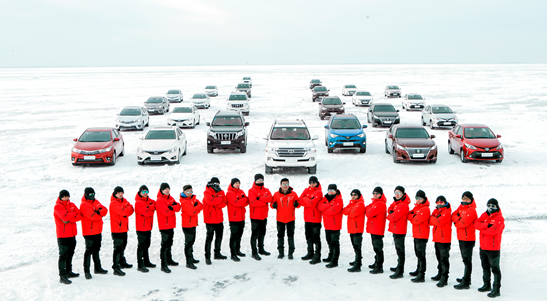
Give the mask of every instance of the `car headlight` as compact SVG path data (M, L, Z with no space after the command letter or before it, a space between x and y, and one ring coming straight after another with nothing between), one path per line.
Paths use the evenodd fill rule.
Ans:
M313 148L304 148L306 152L313 153L317 152L316 151L316 148L312 147Z
M83 151L75 148L73 148L72 151L78 153L80 153L81 155L82 152Z
M332 138L335 138L339 136L339 135L334 134L330 134L328 135Z
M236 133L236 138L240 137L240 136L244 135L244 131L240 131Z
M143 120L141 119L137 119L136 122L141 122Z
M437 121L441 120L439 119L441 118L433 117L432 120Z
M495 148L497 149L503 149L503 147L501 143L498 147Z
M380 119L378 116L374 115L373 114L373 118L376 119Z
M431 150L436 150L437 149L437 145L433 145L435 146L431 147Z
M140 147L137 148L137 153L144 153L144 150Z
M365 137L365 133L360 133L362 134L360 134L356 136L362 138Z
M122 121L120 119L116 119L116 122L119 123Z
M176 145L175 147L171 148L169 151L169 153L175 153L177 149Z
M327 110L327 108L325 107L320 108L323 110Z
M209 136L210 136L214 138L215 138L216 134L215 132L210 131L208 132Z
M275 153L277 150L277 148L271 147L267 147L266 149L266 153L267 152Z
M406 148L398 144L396 144L396 148L401 150L405 150L406 152Z
M97 152L101 153L108 152L112 150L112 146L110 146L110 147L102 149Z
M465 143L465 146L469 149L476 149L476 147L472 145Z

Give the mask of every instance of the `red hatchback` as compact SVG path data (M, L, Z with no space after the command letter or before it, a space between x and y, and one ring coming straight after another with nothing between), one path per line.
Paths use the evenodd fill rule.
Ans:
M88 128L79 138L75 138L76 143L72 149L71 159L73 165L84 164L106 163L111 165L115 165L117 156L124 156L124 143L123 138L120 132L114 128L103 127L105 128Z
M504 157L504 150L502 145L499 141L500 135L495 135L490 128L485 125L479 124L461 124L449 131L448 149L450 154L459 153L462 163L466 163L470 160L496 160L496 162L501 163Z

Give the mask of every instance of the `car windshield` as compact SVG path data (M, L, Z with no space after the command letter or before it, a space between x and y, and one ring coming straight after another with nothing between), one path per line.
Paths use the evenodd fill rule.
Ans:
M430 137L428 133L425 129L421 128L399 128L401 129L397 129L396 136L396 138L428 138Z
M346 85L345 88L356 88L356 86L354 85Z
M322 104L325 105L341 105L342 103L340 99L338 98L324 98Z
M399 87L397 86L388 86L388 89L399 89Z
M166 93L169 94L180 94L180 91L178 90L170 90Z
M82 134L82 135L78 141L81 142L106 142L111 141L111 136L110 131L87 131Z
M374 107L374 112L396 112L395 108L391 105L379 105Z
M195 99L201 99L206 98L206 95L204 94L194 94L193 97Z
M309 140L310 138L309 133L307 128L297 127L278 127L274 128L271 135L271 139L274 140Z
M443 106L439 107L432 107L432 113L436 114L449 113L453 113L453 111L448 107Z
M464 131L464 136L465 138L474 139L491 139L496 138L496 137L489 128L478 127L476 128L465 128Z
M238 84L237 88L249 88L249 84Z
M162 98L150 98L145 102L150 103L162 103Z
M318 79L314 79L310 81L313 83L317 83L322 82Z
M178 107L174 108L174 109L172 113L190 113L192 112L192 108L188 107Z
M230 95L229 100L247 100L247 96L245 95Z
M252 78L249 77L245 77L242 79L246 80L250 80Z
M216 89L216 86L206 86L205 90L206 89Z
M315 87L314 90L317 91L327 91L327 88L325 87Z
M355 95L362 96L371 96L370 92L357 92L357 94Z
M212 123L213 126L242 126L242 121L240 117L236 117L236 116L231 117L227 116L225 117L219 116L221 117L215 117Z
M171 139L176 139L176 136L175 131L171 130L152 130L147 133L145 140L153 140L166 139L173 140Z
M332 124L331 128L334 129L360 129L360 123L355 119L337 119L333 121Z
M141 111L140 109L128 108L124 108L120 114L120 116L139 116L141 115Z
M408 95L408 99L415 99L419 100L423 99L421 95L417 95L418 94L414 95Z

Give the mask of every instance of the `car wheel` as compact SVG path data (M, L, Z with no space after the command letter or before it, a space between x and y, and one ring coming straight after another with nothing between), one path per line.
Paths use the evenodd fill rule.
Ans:
M196 124L197 125L201 124L200 123L200 117L199 115L198 120Z
M501 160L496 160L497 163L502 163L503 159L499 159Z
M176 164L180 164L181 157L180 153L180 149L179 151L179 155L177 159L174 163Z
M185 145L184 151L182 155L183 156L185 156L187 153L187 142Z
M195 128L195 124L194 122L190 128L193 129Z
M145 123L143 122L140 130L143 131L144 131L145 125Z
M319 116L321 120L324 120L324 117L320 115Z
M360 147L360 153L366 153L366 147L362 147L361 149Z
M326 137L325 140L325 146L328 146L328 141Z
M148 118L146 125L148 128L149 124L149 120Z
M423 118L424 117L420 118L423 120L421 120L422 126L426 126L426 124Z
M402 105L402 109L405 109L405 107L403 103Z
M437 159L432 160L428 161L433 164L435 164L437 161Z
M73 166L77 166L79 164L73 163L72 164Z
M454 150L453 150L449 139L448 141L448 150L449 154L454 154Z
M114 166L116 163L116 154L114 151L110 165Z
M316 174L317 169L317 165L316 165L312 167L308 167L308 173L311 174Z
M431 123L429 124L431 129L434 129L435 128L433 124L432 120L428 121Z
M460 152L460 158L462 163L467 163L469 160L465 158L465 154L463 149L461 149Z
M329 147L327 149L328 153L333 153L334 149Z
M393 156L393 162L395 163L399 163L399 160L397 160L397 153L395 149L394 148L392 152Z
M265 173L268 174L272 174L273 172L273 167L271 167L265 164Z
M240 147L240 152L242 153L246 153L246 145L244 145Z
M137 161L138 165L144 165L144 162L141 162Z
M389 152L387 144L387 140L385 140L385 153L388 154L389 154Z
M213 147L211 146L212 147L207 147L207 152L209 153L213 153Z

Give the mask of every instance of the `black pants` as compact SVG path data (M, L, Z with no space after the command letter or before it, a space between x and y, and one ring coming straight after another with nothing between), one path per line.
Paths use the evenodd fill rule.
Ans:
M355 254L355 263L361 265L362 253L362 247L363 233L357 233L353 234L350 234L350 237L351 241Z
M123 263L126 263L126 259L124 255L124 252L127 245L127 240L128 236L127 232L123 232L125 233L112 233L113 245L113 264L112 268L115 269L120 269L120 265Z
M469 284L471 283L472 265L472 260L473 250L475 245L475 241L463 241L459 240L459 245L463 263L464 263L464 275L462 278L462 282L464 281Z
M205 252L205 256L206 258L210 258L211 252L211 246L213 239L214 236L215 238L215 243L214 252L216 253L220 253L223 234L223 230L224 228L223 223L220 223L216 224L206 224L206 231Z
M151 242L151 231L136 231L137 233L138 244L137 249L137 262L139 266L141 266L146 263L146 264L150 264L148 252Z
M438 263L438 264L437 268L441 277L445 277L448 278L450 265L449 260L450 253L451 243L440 243L436 242L435 245L435 253Z
M257 240L258 242L258 250L263 251L264 251L264 240L266 232L267 219L261 220L255 219L251 219L251 225L252 229L250 243L253 254L257 253Z
M182 228L185 238L185 244L184 251L187 264L188 263L193 263L194 258L193 257L193 247L196 237L196 227L190 227L188 228Z
M331 262L337 264L338 262L339 257L340 253L340 230L325 230L325 234L326 238L329 248L329 255L328 257L332 259Z
M480 249L480 255L481 263L483 271L483 281L486 283L490 283L491 279L491 273L494 274L494 279L493 286L499 288L501 285L501 281L500 258L500 250L495 251L491 251L485 250Z
M414 238L414 246L415 254L417 258L417 267L416 271L420 274L425 274L426 270L426 248L428 241L428 239L422 239Z
M375 252L375 260L374 264L376 268L378 268L382 269L383 267L384 259L383 244L383 240L384 236L383 235L379 235L371 234L371 240L374 252Z
M305 222L305 234L307 245L307 255L313 255L319 258L321 253L321 239L320 237L321 223ZM315 248L315 253L314 251Z
M173 244L174 230L172 229L167 229L165 230L160 230L161 235L161 239L160 258L162 267L168 266L167 265L167 263L173 261L172 257L171 250Z
M72 260L74 253L76 245L76 241L75 237L70 237L68 238L57 238L59 252L58 267L60 276L64 276L68 273L72 271Z
M84 268L84 272L90 272L90 268L91 258L93 258L94 265L95 269L102 268L99 253L101 248L102 238L102 234L92 235L84 236L86 248L84 254L84 263L83 261Z
M406 234L393 234L394 242L398 259L396 268L398 273L399 272L404 272L405 258L405 240Z
M229 222L230 228L230 252L232 256L237 256L237 253L240 252L241 240L244 230L245 226L245 222L244 221L240 221L238 222Z
M277 227L278 245L278 249L280 253L284 253L284 245L285 229L287 232L289 249L289 253L291 254L295 251L294 237L295 225L295 221L293 221L286 223L281 222L277 221Z

